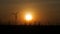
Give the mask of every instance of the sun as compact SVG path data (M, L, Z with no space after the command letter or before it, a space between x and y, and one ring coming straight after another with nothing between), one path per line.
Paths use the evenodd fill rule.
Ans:
M32 20L32 15L31 14L27 14L26 13L25 18L27 21Z

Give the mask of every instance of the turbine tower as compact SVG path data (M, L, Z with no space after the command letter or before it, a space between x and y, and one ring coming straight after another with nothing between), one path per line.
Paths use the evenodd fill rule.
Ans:
M12 16L13 14L15 18L15 22L12 24L17 25L18 22L17 21L18 16L17 16L19 12L19 11L16 12L11 14Z
M15 23L17 26L18 21L17 23L18 15L19 12L15 12L17 13L14 13L15 19Z

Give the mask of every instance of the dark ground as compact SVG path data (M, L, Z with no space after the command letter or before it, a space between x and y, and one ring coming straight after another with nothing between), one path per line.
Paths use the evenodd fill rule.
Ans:
M59 26L51 26L53 25L49 26L45 26L35 25L34 26L28 25L30 26L24 25L0 25L0 31L3 32L14 32L12 31L17 32L41 32L46 31L44 32L53 31L58 31L60 29Z
M7 26L7 24L0 24L0 31L3 32L3 31L6 32L14 32L12 31L17 32L41 32L46 31L44 32L53 31L58 31L60 28L59 29L60 26L54 25L43 25L45 26L41 25L32 25L34 26L30 25L26 26L28 25L11 25L10 22Z

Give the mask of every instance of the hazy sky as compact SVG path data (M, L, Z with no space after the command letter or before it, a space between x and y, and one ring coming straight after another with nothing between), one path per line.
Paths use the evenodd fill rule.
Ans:
M34 7L39 10L35 12L39 13L41 9L41 11L46 15L47 18L48 16L48 20L51 22L60 22L60 0L0 0L0 19L3 20L5 19L6 21L8 17L9 19L9 16L13 13L22 9L25 7L33 7L34 9ZM30 5L27 5L28 4ZM20 12L21 12L21 11L20 10ZM39 17L39 16L38 15L38 17Z

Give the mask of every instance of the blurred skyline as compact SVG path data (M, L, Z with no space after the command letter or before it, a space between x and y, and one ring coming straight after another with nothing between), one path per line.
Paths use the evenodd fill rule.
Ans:
M18 15L18 20L21 18L19 16L24 15L22 13L26 12L24 11L28 9L32 10L30 9L34 10L30 12L34 13L34 18L35 16L38 21L39 21L41 18L42 22L46 20L50 22L49 24L54 24L52 25L56 24L60 24L60 0L0 0L0 19L2 22L6 22L4 21L8 22L10 19L12 22L12 18L14 21L14 17L13 13L17 12L15 11L21 12L17 14L20 14ZM41 17L41 15L42 15L42 16ZM22 17L23 17L24 16L22 16Z

